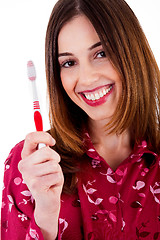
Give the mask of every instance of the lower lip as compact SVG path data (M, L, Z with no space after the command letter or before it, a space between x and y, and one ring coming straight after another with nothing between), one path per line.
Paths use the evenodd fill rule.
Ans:
M82 93L81 96L86 103L90 106L94 107L104 104L107 100L107 99L112 92L114 87L112 84L112 89L105 95L101 98L97 100L89 100L86 98L85 97Z

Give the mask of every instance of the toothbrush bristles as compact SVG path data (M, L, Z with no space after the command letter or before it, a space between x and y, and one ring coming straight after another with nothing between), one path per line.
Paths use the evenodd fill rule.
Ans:
M31 81L34 81L36 78L36 73L34 65L32 61L28 61L27 65L27 69L28 77Z

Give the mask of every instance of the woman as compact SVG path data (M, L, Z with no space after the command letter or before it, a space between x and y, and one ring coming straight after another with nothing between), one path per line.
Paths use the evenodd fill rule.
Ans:
M14 147L6 161L5 168L4 185L2 211L2 239L68 239L98 239L121 239L160 239L160 174L159 163L160 141L159 127L160 73L155 60L142 30L136 17L124 0L59 0L55 6L49 21L46 37L46 68L50 108L51 129L49 133L39 132L28 134L25 140ZM47 146L37 150L37 145L42 142Z

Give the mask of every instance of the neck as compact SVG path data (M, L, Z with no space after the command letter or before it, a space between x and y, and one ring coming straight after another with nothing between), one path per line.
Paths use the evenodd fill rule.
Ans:
M125 130L122 134L111 133L108 131L107 131L105 127L107 125L102 121L96 121L90 120L89 125L89 131L91 139L94 145L95 144L102 144L108 140L110 142L114 141L115 144L117 141L117 144L121 142L130 142L130 134L129 130Z
M89 126L89 131L92 142L97 152L107 161L110 166L114 169L130 154L131 150L131 141L130 134L129 130L125 130L124 132L120 134L112 133L112 134L106 131L105 130L105 124L101 122L95 121L90 121Z

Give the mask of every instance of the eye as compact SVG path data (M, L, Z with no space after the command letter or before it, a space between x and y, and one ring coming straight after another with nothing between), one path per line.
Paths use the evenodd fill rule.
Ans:
M72 60L68 60L63 62L60 64L60 67L65 68L69 68L75 65L76 63L76 62Z
M106 56L105 52L102 50L103 51L99 51L96 55L97 58L105 58Z

